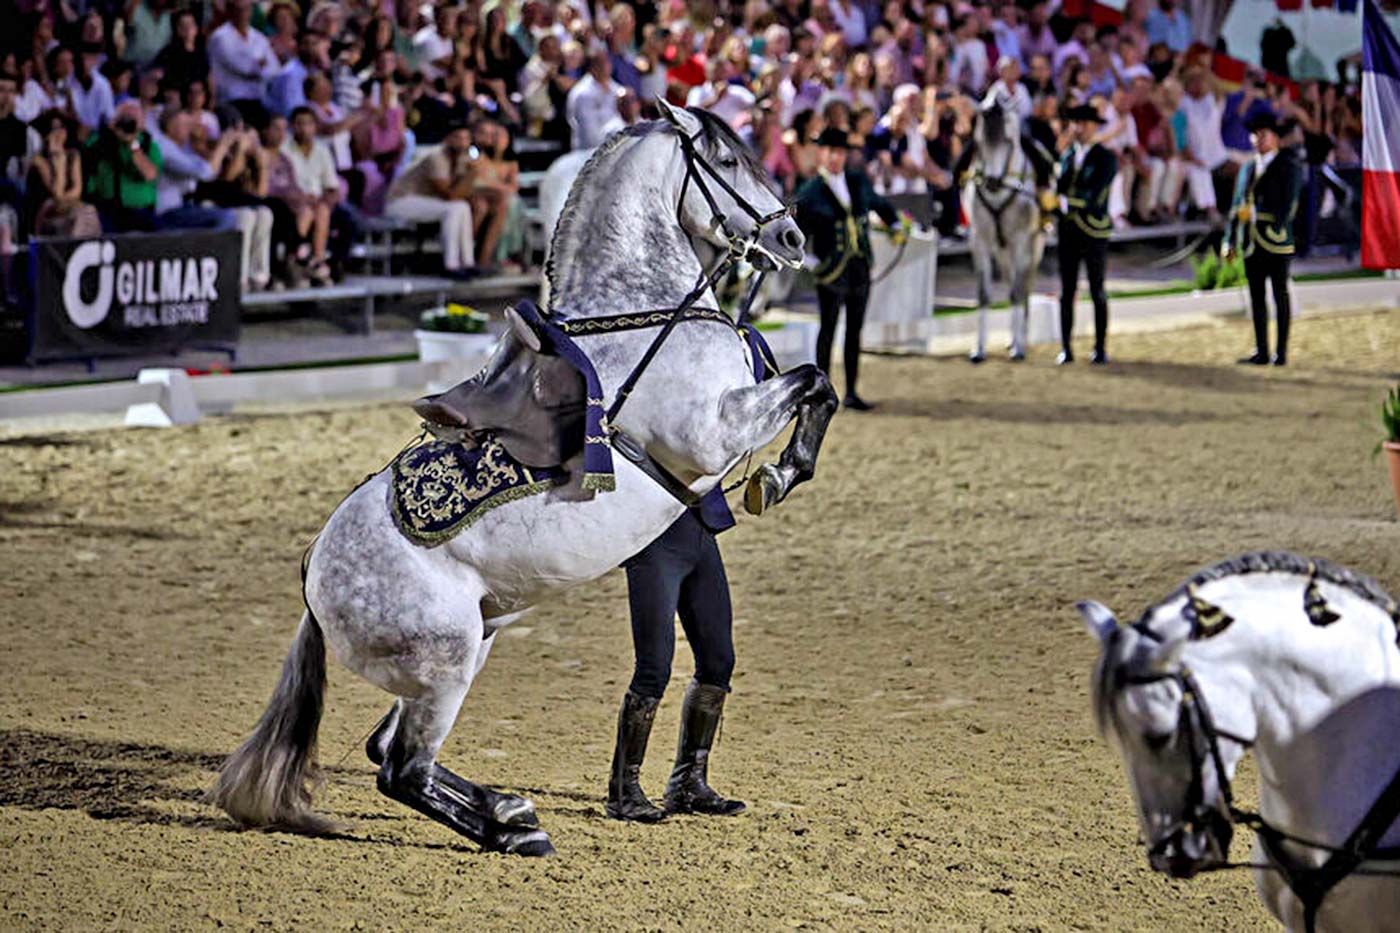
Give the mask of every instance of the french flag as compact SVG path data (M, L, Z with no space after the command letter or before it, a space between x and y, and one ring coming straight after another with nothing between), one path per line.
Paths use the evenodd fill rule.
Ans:
M1400 46L1381 14L1376 0L1365 0L1363 18L1363 80L1362 84L1363 128L1363 190L1362 265L1367 268L1400 269Z

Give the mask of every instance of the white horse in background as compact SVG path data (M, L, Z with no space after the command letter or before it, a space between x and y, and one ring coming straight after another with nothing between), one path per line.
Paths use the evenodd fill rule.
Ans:
M1252 867L1260 900L1290 931L1400 931L1400 671L1400 607L1375 582L1337 565L1280 552L1261 552L1230 559L1201 571L1130 626L1120 624L1106 607L1090 601L1078 606L1101 651L1091 684L1098 728L1121 755L1130 779L1151 867L1179 879L1227 867ZM1259 773L1259 813L1253 814L1234 807L1231 783L1239 759L1252 748ZM1235 823L1257 830L1252 863L1237 865L1226 861Z
M986 358L987 320L995 268L1010 281L1011 325L1010 360L1023 361L1028 347L1029 300L1045 243L1041 209L1037 201L1034 168L1021 142L1021 125L1015 108L995 95L989 95L980 107L975 124L971 178L962 195L970 220L969 242L978 283L978 333L976 346L968 358L978 364Z

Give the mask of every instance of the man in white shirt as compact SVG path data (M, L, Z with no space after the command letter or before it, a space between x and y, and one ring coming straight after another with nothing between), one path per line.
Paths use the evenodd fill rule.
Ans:
M98 70L100 51L84 49L78 57L78 69L68 88L73 112L80 125L80 138L84 138L92 131L108 122L115 110L114 96L110 83Z
M420 69L427 78L432 79L445 75L451 65L454 53L454 45L452 37L456 31L458 9L445 3L434 8L434 23L419 30L412 40L418 60Z
M328 254L332 212L340 198L340 185L333 155L328 147L317 139L317 122L314 112L303 105L292 112L290 120L293 135L284 142L281 150L291 167L297 189L314 203L315 217L312 227L311 253L308 271L315 284L326 284L331 281Z
M1179 108L1186 118L1186 134L1185 147L1169 168L1164 185L1163 201L1168 204L1175 204L1183 182L1187 184L1193 201L1198 209L1205 211L1212 223L1219 218L1218 203L1214 182L1215 173L1226 168L1230 161L1221 136L1223 102L1211 90L1204 72L1198 69L1187 73L1185 80L1185 94L1181 99Z
M471 136L467 127L458 125L447 134L439 148L414 162L394 180L387 194L386 215L407 222L436 222L440 224L444 269L450 275L466 277L475 273L475 245L473 215L469 201L475 186L476 172L470 154Z
M252 0L229 0L228 7L230 19L212 33L207 44L207 52L219 104L245 102L261 111L267 84L276 74L280 64L267 39L260 31L251 28Z
M866 44L868 39L866 18L859 4L852 0L831 0L830 9L833 17L841 30L848 50L862 49Z
M602 128L618 115L616 97L611 79L611 58L605 49L590 54L587 74L569 91L566 104L566 117L572 132L572 149L595 148L607 137Z
M987 98L1002 99L1004 107L1008 105L1019 115L1022 127L1032 114L1033 102L1029 91L1021 81L1021 68L1019 59L1004 55L998 59L997 66L998 78L988 90Z
M698 107L711 112L731 126L735 126L737 118L751 109L755 102L755 95L742 84L731 84L728 78L731 68L728 62L716 57L709 64L710 79L704 84L691 89L686 100L687 107Z
M966 92L974 96L980 96L987 85L990 69L990 61L986 46L979 34L979 25L975 16L970 15L957 23L953 36L957 40L954 47L950 71L952 76Z

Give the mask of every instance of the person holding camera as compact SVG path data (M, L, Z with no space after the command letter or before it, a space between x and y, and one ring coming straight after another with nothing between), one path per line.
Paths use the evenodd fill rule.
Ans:
M163 163L162 151L151 134L141 129L143 109L136 100L127 100L118 105L111 121L90 137L86 145L85 163L91 167L87 183L87 199L97 207L104 232L153 231L155 227L155 211L157 200L157 182Z
M1238 361L1247 365L1285 365L1291 312L1288 288L1290 260L1295 250L1293 226L1301 189L1301 170L1291 150L1280 148L1281 125L1271 111L1258 113L1247 125L1256 155L1239 172L1222 245L1222 256L1229 262L1236 253L1242 256L1249 288L1256 345L1255 353ZM1265 285L1272 287L1277 318L1276 350L1271 359L1268 353L1268 322Z

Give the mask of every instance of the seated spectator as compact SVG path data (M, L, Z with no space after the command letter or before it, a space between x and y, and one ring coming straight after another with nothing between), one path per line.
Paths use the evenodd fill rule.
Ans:
M268 85L265 102L268 113L286 116L295 108L306 104L305 85L312 72L330 73L329 39L321 34L312 30L301 32L297 47L297 54L283 64Z
M68 89L68 98L73 115L79 123L79 133L86 135L109 121L115 109L115 96L108 80L99 70L100 50L88 46L77 56L77 70Z
M1205 212L1212 223L1219 220L1217 183L1227 190L1233 181L1232 167L1221 137L1222 104L1210 85L1207 74L1198 68L1187 74L1179 107L1185 122L1184 145L1179 152L1175 170L1168 174L1163 197L1166 204L1171 207L1177 203L1182 182L1186 182L1196 207Z
M142 129L142 112L139 102L130 99L118 106L111 121L89 137L85 144L85 164L90 172L86 180L86 199L97 207L105 233L155 230L155 213L157 198L157 181L163 162L161 150L150 133Z
M529 135L542 138L552 138L568 142L568 123L563 119L569 90L575 82L562 72L562 52L559 38L551 32L540 37L534 54L527 63L522 76L524 117Z
M197 81L207 83L210 77L211 69L204 37L200 30L196 16L191 9L181 9L174 14L172 28L175 35L156 57L154 64L164 76L164 80L174 87L183 88Z
M335 159L335 166L338 171L349 170L353 165L353 157L351 149L351 130L361 119L360 114L348 114L333 102L333 84L325 74L317 72L311 74L305 81L306 108L310 109L316 118L318 139L328 146Z
M735 126L741 115L747 116L755 101L754 95L740 82L734 81L733 67L723 59L715 59L708 64L709 81L691 89L687 96L686 105L710 111L730 125Z
M81 157L75 147L70 146L67 120L57 111L47 111L35 121L34 128L42 138L41 147L30 163L25 192L27 222L24 226L38 236L78 238L100 236L102 231L96 209L82 201L83 181Z
M125 60L138 68L146 68L173 38L173 18L168 0L131 0L126 9L126 45L123 54Z
M331 232L331 215L341 196L340 182L332 155L328 147L317 139L317 119L309 107L301 107L291 114L291 137L282 144L281 151L290 170L290 178L278 172L271 175L269 195L285 199L297 215L298 233L304 237L310 234L312 241L299 247L296 259L304 265L312 282L319 285L328 284L332 279L328 250Z
M1003 56L998 59L997 66L998 77L988 90L988 96L1001 99L1017 113L1023 125L1031 114L1033 101L1029 90L1021 81L1021 67L1018 59L1010 56Z
M603 126L617 116L616 96L611 78L611 61L606 51L598 51L589 56L587 73L569 92L566 106L567 118L572 134L572 149L596 148L604 139Z
M1184 53L1191 43L1192 35L1190 22L1185 12L1178 8L1176 0L1158 0L1158 7L1147 14L1145 25L1146 36L1149 43L1162 43L1175 53Z
M191 115L195 122L196 148L207 154L210 147L219 140L222 131L218 116L208 109L209 96L204 82L197 81L192 83L185 89L183 101L184 109Z
M208 41L208 60L219 104L231 103L237 106L247 122L255 126L266 122L266 110L262 103L268 83L276 74L280 64L264 34L251 27L253 0L229 0L227 7L229 19L212 32Z
M17 212L20 207L21 189L17 181L23 178L28 156L40 147L37 134L23 121L14 114L19 82L13 73L0 72L0 205L4 205Z
M390 186L385 212L387 216L409 223L434 222L440 224L444 268L449 274L462 275L469 274L475 265L474 226L470 201L475 185L476 175L475 166L470 156L471 134L465 126L456 126L448 133L439 149L424 156L406 169Z
M397 82L388 81L375 85L362 113L362 118L352 133L352 148L357 156L355 167L360 179L359 198L351 197L366 213L377 215L382 213L389 180L393 177L407 150L404 109L399 103L400 93Z
M206 158L194 149L192 139L197 122L193 114L176 108L169 108L162 112L156 140L163 155L162 169L157 181L157 199L155 221L157 229L186 229L239 230L241 234L241 284L244 291L265 289L270 279L269 269L272 225L272 214L267 208L250 206L224 207L193 198L200 185L215 181L230 162L237 168L248 156L248 147L256 145L256 136L238 129L223 134Z
M1227 156L1238 165L1253 160L1255 154L1247 125L1261 116L1278 116L1268 94L1268 86L1263 72L1256 68L1248 68L1240 89L1226 96L1221 119L1221 137L1228 151Z
M477 243L477 267L488 267L505 261L524 247L524 226L519 203L519 165L510 155L510 135L502 124L484 119L473 129L473 141L480 154L475 166L476 172L470 201L474 223L474 233Z

